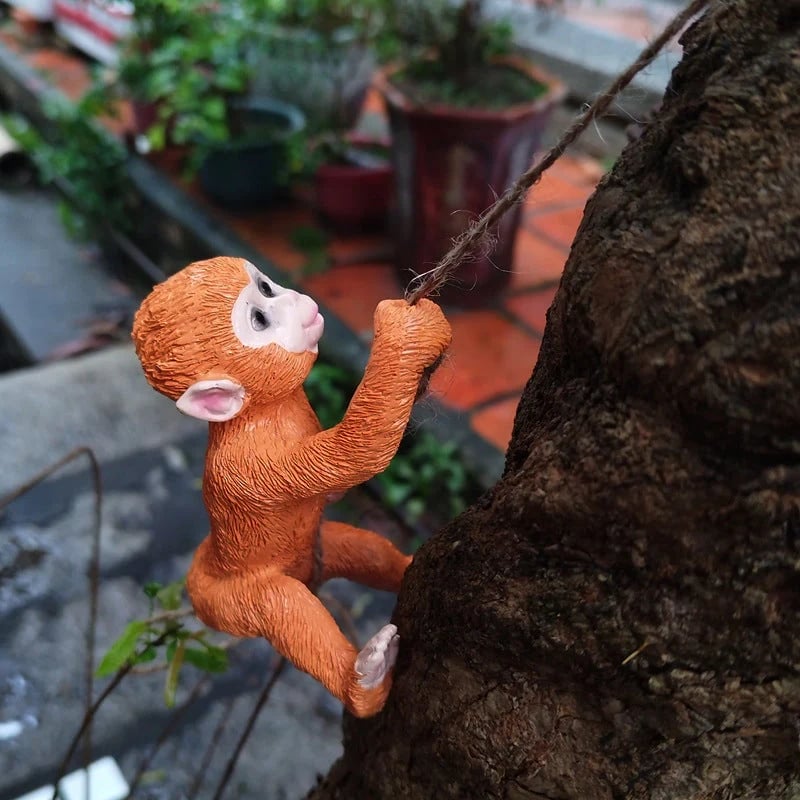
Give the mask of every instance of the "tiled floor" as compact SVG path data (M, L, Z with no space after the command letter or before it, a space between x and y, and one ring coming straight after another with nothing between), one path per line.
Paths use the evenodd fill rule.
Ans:
M464 423L502 451L509 441L517 401L535 363L545 323L545 314L554 296L572 238L580 222L583 207L603 171L595 161L565 156L550 170L525 204L522 224L516 244L515 271L508 291L489 307L479 310L449 310L455 336L449 357L431 384L441 402L464 415ZM327 250L338 264L319 274L305 274L306 256L291 246L291 232L299 226L316 224L310 211L300 205L236 216L219 213L243 237L259 248L277 267L293 275L306 290L329 307L357 334L369 336L374 305L383 298L401 296L405 286L399 285L387 255L386 241L380 237L333 237ZM28 63L44 70L44 76L75 98L86 84L86 65L68 51L26 47L7 29L0 34L0 44L24 53ZM373 98L367 113L380 113ZM124 127L124 117L111 126L117 131ZM197 187L187 187L193 196L202 197Z

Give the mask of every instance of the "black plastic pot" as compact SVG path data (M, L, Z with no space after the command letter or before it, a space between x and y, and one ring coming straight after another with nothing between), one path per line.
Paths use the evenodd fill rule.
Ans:
M198 176L202 189L219 205L230 210L243 211L267 206L275 200L284 186L288 156L287 143L289 137L303 130L305 126L305 117L300 110L288 104L266 99L248 99L235 104L235 113L240 133L234 140L213 147L200 165Z

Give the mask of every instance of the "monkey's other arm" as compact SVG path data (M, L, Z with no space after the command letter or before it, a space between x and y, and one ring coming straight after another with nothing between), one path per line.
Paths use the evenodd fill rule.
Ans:
M451 341L451 329L440 308L428 299L412 306L403 300L386 300L377 305L374 320L375 333L370 358L363 377L340 424L305 440L286 457L289 461L283 474L290 476L294 485L285 487L288 494L307 497L329 492L344 491L365 481L386 469L398 447L410 417L423 372L444 353Z

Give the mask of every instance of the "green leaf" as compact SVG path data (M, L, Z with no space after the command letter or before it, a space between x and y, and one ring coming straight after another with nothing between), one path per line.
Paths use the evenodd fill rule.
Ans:
M149 645L146 649L135 657L135 663L147 663L152 661L156 659L157 653L156 648Z
M166 585L156 593L156 598L164 610L170 611L177 610L181 604L185 581L182 579Z
M162 588L162 584L152 581L153 582L148 582L143 586L143 590L146 596L152 599L156 597L158 593Z
M158 123L154 123L146 132L146 136L153 150L159 151L164 149L166 145L166 125Z
M115 673L127 663L134 655L140 638L148 629L147 622L136 620L128 624L122 634L105 654L95 673L97 677L104 677Z
M410 519L416 521L421 517L425 509L425 503L422 499L416 498L409 501L406 506L406 511Z
M412 493L412 487L399 483L390 483L385 486L385 496L388 503L393 506L397 506L403 503Z
M226 671L228 667L228 657L226 651L221 648L211 645L207 645L205 650L191 648L187 648L184 653L186 662L187 662L200 669L213 673L221 673Z
M292 246L296 249L304 252L313 251L325 248L328 242L329 237L325 232L316 226L304 225L299 225L292 229L289 236Z
M181 666L183 663L185 651L185 643L181 640L177 645L166 676L164 692L164 697L165 705L169 708L174 707Z

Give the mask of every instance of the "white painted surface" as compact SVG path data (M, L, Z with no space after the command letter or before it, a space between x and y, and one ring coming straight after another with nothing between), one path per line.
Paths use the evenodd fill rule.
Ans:
M43 22L52 20L54 16L54 0L7 0L8 4L29 14L36 19Z
M51 800L53 792L53 786L49 785L38 789L23 796L16 798L16 800Z
M88 771L90 799L95 800L124 800L129 792L129 787L116 762L112 757L104 757L90 765L87 771L81 769L73 772L64 777L59 785L59 800L86 800L86 775ZM42 787L15 800L51 800L53 793L53 785Z
M17 737L24 729L23 723L17 720L12 720L10 721L0 722L0 740L8 740Z
M66 776L59 785L59 794L62 800L85 800L87 796L86 791L86 775L88 771L89 788L91 800L124 800L129 792L129 787L116 762L112 757L105 757L91 764L87 771L78 770Z

